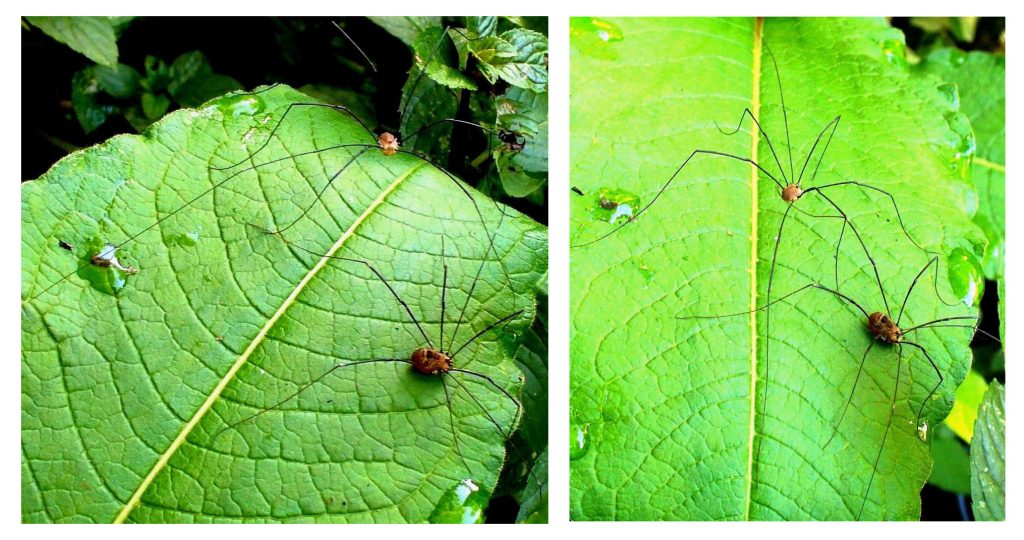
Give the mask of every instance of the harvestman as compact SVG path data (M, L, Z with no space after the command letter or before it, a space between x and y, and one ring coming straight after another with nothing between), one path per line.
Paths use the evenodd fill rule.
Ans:
M428 157L401 148L400 138L385 130L377 136L349 107L315 102L298 102L289 104L270 132L265 141L249 156L227 166L211 166L210 171L229 171L253 159L266 148L287 116L297 107L322 108L342 113L354 120L374 139L374 143L359 143L339 144L297 153L255 164L236 170L189 200L173 211L163 216L148 226L131 234L124 240L118 243L109 243L103 250L41 290L31 297L35 299L89 265L96 265L98 260L113 259L117 250L127 245L143 234L153 229L243 173L256 170L262 167L302 157L336 150L347 149L355 152L338 171L332 174L324 186L318 190L313 201L305 207L296 219L271 233L283 233L304 218L332 184L339 177L361 156L377 148L385 157L400 154L411 156L428 164L444 174L472 203L489 240L493 240L494 233L488 230L486 220L477 202L468 189L447 170ZM428 130L444 123L467 125L491 134L491 130L477 124L456 118L445 118L424 125L406 139L411 140ZM444 32L411 86L408 96L412 96L425 73L426 68L448 34ZM520 147L514 133L503 131L499 135L500 140L514 150ZM232 94L236 96L257 95L268 91L279 85L275 83L261 90ZM356 43L342 30L345 36L367 60L376 72L376 66ZM409 112L412 100L408 98L401 112L402 118ZM491 201L501 214L506 213L496 202ZM507 283L511 281L501 262Z
M889 414L883 436L857 516L859 520L867 500L884 448L892 422L899 390L900 374L902 370L903 347L907 346L920 351L925 357L938 379L918 408L915 424L919 440L927 439L927 423L922 423L921 419L925 406L944 381L941 371L924 346L905 338L910 334L924 329L947 328L967 328L997 341L995 337L977 328L979 316L956 316L944 317L905 328L900 326L908 300L918 281L933 264L937 264L937 257L931 257L914 278L908 288L895 319L891 315L886 301L884 311L868 312L862 305L849 296L835 289L816 283L807 284L754 310L717 316L686 316L679 319L713 319L743 315L763 310L773 304L781 302L809 289L814 289L826 292L854 307L862 314L870 340L860 362L849 396L832 428L832 432L823 447L828 446L834 439L851 403L868 355L876 344L887 347L895 346L897 354L897 368ZM973 320L976 324L963 324ZM883 300L886 295L882 289Z
M456 452L468 472L473 474L459 445L458 434L451 406L453 394L461 389L465 391L507 442L521 419L522 407L520 401L487 374L457 367L455 361L466 348L481 337L520 316L525 310L519 309L490 323L460 345L456 346L457 335L464 321L469 304L487 260L482 260L477 270L447 344L445 344L445 331L448 282L448 263L444 262L440 306L440 328L437 342L432 340L410 307L384 275L370 261L340 256L324 255L282 239L287 245L313 255L365 266L386 288L411 321L423 340L412 348L409 358L381 358L338 363L274 404L220 429L211 437L211 444L225 432L266 413L280 407L340 369L369 364L392 363L408 364L414 372L427 377L436 377L440 380L448 408L449 422ZM487 383L515 405L516 412L508 430L503 429L501 424L455 374L474 377ZM447 383L448 377L456 384L451 390ZM519 453L513 445L512 450ZM442 254L444 242L442 237Z

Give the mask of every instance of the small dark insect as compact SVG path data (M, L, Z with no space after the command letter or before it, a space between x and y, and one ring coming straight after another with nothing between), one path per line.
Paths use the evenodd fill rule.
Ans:
M770 305L781 302L809 289L817 289L828 293L857 309L862 315L870 340L860 362L849 396L833 426L832 433L823 446L828 446L835 437L851 403L869 353L876 344L897 348L897 369L888 418L885 429L857 515L857 520L861 517L877 471L892 422L898 394L905 346L920 351L931 367L938 379L918 408L915 422L919 439L925 440L927 436L927 424L921 421L925 406L943 383L944 376L926 348L919 343L907 340L907 336L922 329L949 328L965 328L999 341L995 337L977 328L978 316L958 316L944 317L903 329L900 325L908 300L918 281L933 264L937 264L937 257L932 257L916 275L908 288L895 320L891 316L887 306L884 311L869 312L851 297L835 289L816 283L807 284L752 311L716 316L685 316L678 319L712 319L744 315L767 309ZM976 324L964 324L971 321Z
M611 210L617 208L618 203L609 199L605 197L600 197L599 204L602 208Z
M63 240L59 240L59 247L66 250L71 251L73 250L73 245Z
M498 139L505 144L508 149L514 152L521 152L525 147L526 141L515 132L510 130L500 129L498 133Z
M584 192L577 187L576 186L572 186L574 187L571 187L571 191L581 196L585 196Z

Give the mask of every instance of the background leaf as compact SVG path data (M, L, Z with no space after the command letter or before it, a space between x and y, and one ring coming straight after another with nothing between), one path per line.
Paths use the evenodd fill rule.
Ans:
M971 491L975 518L980 521L1005 520L1005 389L998 381L993 381L990 385L979 411L978 421L975 428L976 436L971 447Z
M765 302L771 254L784 206L777 188L764 174L752 182L750 166L730 159L696 158L649 212L604 241L572 251L571 420L578 428L571 466L571 514L574 519L849 519L857 517L884 431L897 368L894 350L875 346L836 440L824 447L849 392L868 341L862 315L829 296L812 292L773 308L770 333L763 314L697 322L676 317L740 312ZM609 231L608 215L601 215L600 194L612 190L646 204L692 151L702 147L749 157L754 143L749 120L734 137L718 131L735 127L744 107L756 107L788 175L790 171L776 77L767 54L755 54L755 47L772 47L784 87L796 171L821 129L838 114L843 116L816 178L804 177L805 187L853 178L893 192L913 238L931 250L980 258L986 240L969 218L974 189L964 176L971 129L938 79L910 76L903 53L901 34L879 19L767 19L759 41L753 19L579 19L572 19L572 184L585 194L571 194L571 240L578 245ZM919 492L931 469L928 447L918 439L913 418L936 378L920 353L905 359L892 427L861 518L916 519L920 514ZM896 304L928 257L902 236L888 200L856 189L828 192L856 224L880 269L890 306ZM779 250L772 298L814 281L834 283L832 258L841 223L791 213ZM969 329L916 333L946 378L924 413L932 427L948 414L955 390L970 366ZM861 248L848 238L840 255L840 288L873 311L884 307ZM944 308L928 285L915 291L902 324L973 312L966 307ZM771 381L767 415L751 413L760 394ZM755 146L762 165L779 175L764 141ZM824 200L800 200L806 213L825 214ZM764 443L757 462L753 460L752 418ZM952 298L944 261L939 286L944 298ZM771 372L765 375L765 346L771 350Z
M377 17L368 17L368 18L408 45L413 46L416 39L427 28L440 25L441 21L441 17Z
M404 364L375 364L338 371L287 404L210 440L221 427L273 404L340 361L408 356L423 340L383 284L363 266L332 261L317 269L319 254L339 245L338 255L372 260L433 336L438 336L443 263L448 265L448 336L452 336L453 306L469 303L456 345L505 314L526 310L500 331L506 340L528 328L535 314L534 296L546 270L546 230L512 211L505 219L492 202L477 194L473 196L496 239L497 258L485 256L486 236L472 202L446 176L413 157L366 153L285 236L293 246L248 225L276 228L295 220L350 154L339 150L292 158L244 173L119 249L116 257L139 272L100 282L91 266L74 273L96 244L117 243L165 216L228 175L207 167L230 165L257 151L289 103L311 99L283 85L259 94L226 96L197 109L177 111L154 125L144 136L121 136L63 159L41 178L23 185L22 519L27 522L110 522L120 514L134 522L285 521L426 521L445 494L469 477L485 491L493 490L504 460L504 438L470 396L469 392L509 431L515 406L494 389L470 377L451 385L453 421L438 379L414 375ZM342 142L374 143L356 123L332 111L310 108L291 115L252 164ZM519 393L521 375L498 336L490 332L455 359L461 367L486 373L515 395ZM455 422L464 461L456 451L449 422ZM74 245L73 253L60 248L58 240ZM480 281L470 286L484 259ZM47 288L66 273L70 279Z
M125 22L122 18L100 17L26 17L29 22L56 40L67 45L72 49L80 53L99 64L111 67L117 64L118 54L115 31L115 25Z
M548 459L546 448L538 459L532 474L529 478L516 523L548 523L548 505L547 501L548 489L547 479Z
M956 391L955 401L952 409L944 422L952 431L967 443L971 442L978 412L982 399L986 392L988 386L983 377L972 369Z

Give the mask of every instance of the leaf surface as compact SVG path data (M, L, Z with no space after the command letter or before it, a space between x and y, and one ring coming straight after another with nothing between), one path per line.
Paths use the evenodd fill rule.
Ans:
M979 410L978 420L975 428L976 436L971 446L971 493L975 518L980 521L1000 521L1005 519L1005 388L997 381L993 380Z
M745 312L766 304L773 249L786 205L772 179L741 161L714 156L695 157L648 211L607 239L584 246L612 229L613 211L635 212L652 199L695 148L755 158L772 176L795 178L820 131L838 114L842 117L819 170L805 173L803 188L854 179L892 192L912 238L931 251L980 259L986 242L968 213L975 193L963 174L965 158L956 156L971 133L939 79L912 77L903 58L903 35L876 19L746 19L577 19L571 21L571 183L584 194L571 194L571 260L571 439L571 516L578 520L832 519L918 519L919 493L932 467L927 446L916 436L915 414L938 379L922 354L906 345L900 364L894 347L875 345L835 440L826 446L870 341L863 314L828 293L812 289L772 307L770 321L765 312L715 319L676 318ZM836 286L871 312L886 309L862 248L848 229L840 251L838 281L833 260L842 220L811 217L791 211L779 247L771 297L776 299L810 282ZM875 261L894 317L913 278L929 258L901 232L890 201L876 192L837 187L826 193L847 213ZM923 413L932 427L946 416L971 362L969 329L943 328L911 334L930 354L945 378ZM967 306L944 307L935 297L928 272L908 303L903 328L944 316L973 314ZM753 109L774 143L778 165L748 119L730 136L746 107ZM791 169L776 74L767 47L778 61L794 158ZM901 377L893 421L873 480L872 473L886 427L899 364ZM811 215L836 214L823 199L811 194L795 203ZM953 298L943 259L938 288L948 302ZM605 202L621 203L614 211L601 206Z
M504 460L504 436L515 424L516 405L482 378L456 373L443 379L452 400L449 408L441 378L414 374L406 363L378 363L338 369L283 405L215 435L222 428L278 403L340 362L408 357L426 341L384 283L363 264L325 258L323 254L369 261L386 277L433 342L451 353L499 318L523 311L456 354L455 366L483 373L512 395L520 394L522 375L501 341L523 333L534 319L536 290L546 271L545 228L490 201L417 158L401 154L387 158L372 148L376 142L353 121L331 110L296 107L271 138L271 132L289 104L311 99L283 85L252 95L227 95L197 109L174 112L139 136L120 136L62 159L46 175L23 186L22 335L22 519L27 522L424 522L450 489L469 478L485 491L493 490ZM89 265L87 260L107 243L117 245L138 234L115 252L120 263L139 269L131 275ZM308 152L343 144L370 146L330 187L327 180L364 147ZM444 342L440 346L443 266L448 266ZM242 161L234 170L212 170Z
M26 17L30 22L54 39L66 45L97 63L111 68L117 64L118 56L118 50L116 40L115 27L119 21L115 18L107 17Z

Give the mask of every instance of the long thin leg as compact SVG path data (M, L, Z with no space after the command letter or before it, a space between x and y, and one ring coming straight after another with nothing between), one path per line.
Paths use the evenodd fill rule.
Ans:
M934 328L960 328L971 329L976 334L980 334L998 343L1002 343L999 338L979 328L975 325L942 324L930 324L926 325L920 325L910 330L903 331L903 335L905 336L915 329Z
M834 424L832 433L823 448L827 448L836 435L841 424L850 405L860 378L868 355L876 342L873 338L862 357L853 386L852 386L849 397L842 410L837 420Z
M758 443L755 452L754 461L758 464L763 439L764 424L767 419L767 407L770 384L769 368L770 364L770 338L771 334L770 325L770 319L771 295L774 282L774 275L777 259L777 254L781 241L785 223L793 206L789 204L781 219L773 251L767 288L765 316L766 332L765 346L764 389L761 402L761 435L757 439Z
M440 346L444 347L444 326L446 315L446 296L447 288L448 266L445 253L444 236L442 236L442 250L443 270L443 279L441 301L440 329L439 342Z
M514 404L516 408L516 412L514 418L513 425L517 425L520 419L522 408L521 403L510 393L489 376L484 374L459 368L452 368L449 373L454 372L461 373L479 378L485 381L498 390ZM481 405L482 409L506 439L511 438L511 432L506 432L502 430L500 424L496 422L486 409ZM453 377L453 380L459 381Z
M256 151L252 153L247 157L231 165L224 167L217 167L211 166L210 169L219 171L233 168L256 156L266 147L273 138L277 131L288 115L295 107L320 107L344 113L353 119L376 141L376 135L366 125L363 121L356 116L349 108L343 106L312 102L296 102L288 105L281 117L272 129L266 140L263 144L258 147Z
M363 148L348 160L343 167L331 176L326 184L319 190L318 190L314 199L310 204L306 206L297 218L285 226L274 231L267 231L272 234L280 234L285 232L305 217L310 210L320 201L323 194L332 184L335 180L343 174L357 159L368 151L377 147L369 145Z
M498 326L522 314L524 310L518 310L492 323L480 331L476 333L473 337L468 340L453 353L450 355L450 359L454 360L457 355L467 346L486 333Z
M291 155L250 166L237 171L222 180L215 183L209 188L200 193L173 211L167 214L148 226L132 234L124 240L114 245L114 250L119 249L142 235L158 226L168 219L176 215L215 190L245 172L264 166L308 155L344 148L360 148L368 145L361 144L341 144ZM42 290L34 295L29 300L33 300L84 268L91 265L90 261L81 264L71 271L65 274Z
M815 166L812 176L812 182L816 175L819 167L826 153L842 115L838 115L824 127L817 137L806 157L796 184L800 185L803 176L807 166L816 148L825 132L831 127L832 129L821 154Z
M470 201L473 205L482 225L484 232L488 239L488 246L484 253L484 258L486 258L488 253L492 253L499 265L505 278L506 284L510 290L514 290L510 276L505 265L494 246L497 235L497 228L493 233L488 229L486 220L480 208L475 199L466 187L448 171L429 158L404 150L398 150L399 153L411 156L431 165L446 175L453 184L457 186ZM495 200L489 199L497 210L502 216L499 220L499 229L502 218L509 216L499 205Z
M860 234L852 222L841 208L830 198L823 192L814 188L810 188L802 194L817 192L822 197L843 216L847 224L858 240L873 270L886 311L886 313L891 315L887 299L877 266Z
M839 254L842 241L846 228L849 223L848 219L844 217L843 224L837 243L834 258L834 266L835 282L835 286L838 291L839 287L839 280L838 273L839 275L838 266L839 266L838 261Z
M360 264L366 266L387 288L396 300L404 309L411 319L425 341L432 348L436 348L432 342L409 306L401 297L384 276L374 265L369 262L364 260L340 256L326 255L309 249L278 236L285 243L301 251L320 257ZM266 230L251 224L249 225L266 233Z
M903 341L902 344L911 346L917 348L923 353L938 377L938 381L926 397L922 402L917 415L915 426L920 427L921 423L921 418L923 414L923 409L944 381L944 377L934 361L930 356L924 347L916 343L908 341Z
M442 32L440 39L436 42L427 58L424 62L424 65L413 82L408 93L409 99L407 99L400 113L400 118L405 118L411 102L411 97L415 95L415 90L425 74L427 67L434 58L447 35L448 31L448 27L445 27Z
M875 476L877 472L878 467L884 448L888 433L891 427L899 386L900 374L902 370L902 347L897 344L897 349L898 357L896 378L889 416L880 447L874 463L873 469L867 485L857 519L860 520L862 514Z
M816 283L811 283L803 286L756 309L741 312L719 315L697 316L688 316L676 317L681 320L692 319L715 319L743 315L747 315L753 312L761 311L770 305L776 304L785 300L803 291L811 288L826 291L843 299L856 308L867 318L868 314L862 306L850 297L840 292Z
M792 155L792 148L790 139L790 135L788 127L788 114L785 105L783 92L781 78L775 56L769 47L765 43L765 49L768 53L774 68L778 85L780 100L784 120L784 124L787 142L787 152L789 156L790 166L790 178L795 178Z
M462 323L463 323L468 306L476 287L478 283L487 259L482 258L465 299L463 306L456 321L455 329L451 335L448 346L445 350L450 351L454 345L455 340ZM504 212L499 219L497 228L500 228L505 216ZM440 346L444 347L443 341Z
M369 57L358 44L355 40L348 35L346 31L335 22L331 20L331 24L335 26L342 34L356 49L363 57L371 67L376 74L378 71L376 64Z
M787 176L770 139L767 133L762 127L749 108L745 108L735 129L731 131L727 131L716 125L720 132L730 136L738 133L742 126L743 121L745 117L749 116L758 129L760 133L764 138L780 171L782 177L788 185L791 181Z
M636 220L642 214L654 204L693 157L700 154L721 156L748 163L754 166L774 181L781 190L786 187L780 183L778 179L753 160L732 154L709 150L698 149L693 151L664 184L659 189L651 201L646 204L627 221L617 226L612 230L593 240L571 246L572 247L581 247L596 243L613 234L623 227Z
M488 135L493 134L493 131L479 124L472 122L454 118L444 118L422 126L412 134L404 138L403 144L410 144L413 139L425 131L443 123L450 123L471 126L479 129L488 134Z
M899 316L896 321L896 325L898 326L901 320L906 304L916 284L920 278L928 268L928 267L937 262L937 257L932 257L915 277L909 287L900 309Z
M893 195L887 191L877 187L857 181L844 181L818 186L812 189L822 190L841 186L852 185L875 191L884 195L891 201L899 223L904 234L911 242L916 247L927 254L936 256L943 255L939 252L929 250L920 245L909 232L904 222L900 211ZM935 269L933 284L936 295L943 304L950 307L960 305L959 301L948 302L943 299L939 292L938 285L938 264Z
M512 396L489 377L482 374L465 370L451 370L479 377L485 380L493 386L501 391L505 396L511 400L516 407L516 412L513 420L512 425L508 431L503 430L500 424L493 417L484 405L477 399L475 395L466 388L466 392L484 413L491 422L502 435L508 445L518 458L525 463L526 459L515 444L511 441L513 433L512 428L518 424L520 420L522 407L520 402ZM539 479L535 476L532 469L528 469L527 474L531 476L536 483L540 485ZM462 387L464 387L463 383L453 376L453 379Z
M926 327L938 323L943 323L951 321L967 320L980 321L980 317L976 316L953 316L951 317L946 317L923 323L907 329L903 330L904 335L914 330Z
M472 475L473 473L461 450L460 444L458 438L458 434L455 426L454 415L452 408L452 403L451 396L458 389L453 389L450 393L445 380L447 374L442 374L440 378L448 406L449 421L456 452L459 456L465 467L468 474ZM454 377L451 379L458 381Z
M788 206L804 215L813 218L818 218L823 219L828 218L843 219L843 224L837 243L834 257L835 277L835 288L839 290L838 269L838 259L842 242L846 228L849 222L848 218L844 215L837 215L825 214L819 215L808 212L800 208L797 204L793 203Z
M321 375L300 387L299 389L270 407L263 409L240 420L226 426L217 431L210 440L210 445L212 445L222 433L239 425L249 421L267 412L275 409L299 395L311 386L319 382L339 368L348 367L366 364L387 362L390 363L412 363L406 359L373 359L336 364Z

